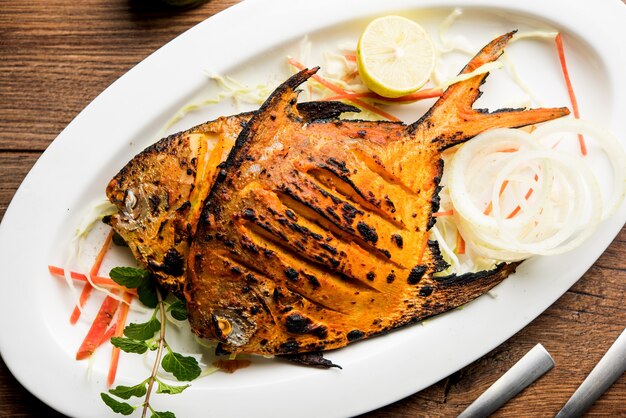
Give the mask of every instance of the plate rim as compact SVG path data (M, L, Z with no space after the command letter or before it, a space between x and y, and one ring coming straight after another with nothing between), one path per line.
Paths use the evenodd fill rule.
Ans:
M152 54L113 83L80 112L58 136L43 154L29 173L13 198L0 225L0 258L7 267L7 274L16 268L6 254L11 254L11 240L17 227L28 225L23 218L38 213L32 208L25 208L26 203L37 197L36 182L57 158L64 158L64 153L73 146L84 133L102 108L107 108L114 104L121 92L139 96L151 86L140 82L143 73L184 51L187 44L193 44L195 37L206 32L216 31L235 22L252 18L245 16L270 6L303 13L315 13L313 7L304 2L296 2L288 0L247 0L228 8L191 28ZM550 16L550 20L578 35L591 45L597 46L603 57L608 47L601 42L615 32L622 33L626 39L626 28L617 26L607 30L609 24L599 27L594 34L587 18L585 28L578 27L588 11L583 0L554 0L548 3L537 0L528 0L519 4L503 4L496 0L471 0L449 1L423 0L396 0L377 3L373 0L358 0L360 9L356 14L352 9L357 2L348 1L339 5L330 0L318 0L314 7L323 9L323 2L340 9L333 15L333 19L325 20L322 27L333 25L343 20L354 19L386 11L406 9L461 7L479 7L505 9L513 12L549 16L565 6L572 12L564 16ZM22 359L19 354L23 352L7 332L15 329L9 320L11 312L5 304L0 312L0 351L8 368L20 383L41 400L61 412L79 415L79 411L67 408L67 403L50 394L42 382L33 380L33 372L19 367ZM626 7L618 0L605 0L594 3L594 13L613 22L619 22L619 16L626 16ZM605 250L626 220L626 211L622 205L622 210L601 228L602 238L596 238L602 248L598 255ZM343 409L340 414L335 410L333 415L351 415L368 411L405 397L415 390L408 390L373 402L374 395L370 396L369 402L356 408ZM615 68L608 68L612 83L617 84L619 91L625 91L623 82L617 76ZM622 51L612 52L612 62L626 66L626 53ZM279 43L288 35L278 33L276 29L268 35L275 37L269 42ZM529 320L485 352L489 351L507 339L537 316L532 314ZM160 77L169 77L175 69L168 64ZM126 111L123 106L114 112L107 120ZM56 212L43 218L52 220L63 215ZM172 90L171 86L159 94L167 96ZM625 103L619 101L617 108L624 110ZM590 265L576 270L581 275ZM196 80L190 79L185 84L188 88ZM272 19L277 19L285 14L277 13ZM545 310L561 293L540 311ZM146 120L135 122L136 126L141 125ZM50 368L62 373L62 368ZM153 107L147 106L147 115ZM95 143L96 151L102 149ZM476 309L473 304L467 309ZM391 366L400 366L396 361ZM626 132L622 125L620 132Z

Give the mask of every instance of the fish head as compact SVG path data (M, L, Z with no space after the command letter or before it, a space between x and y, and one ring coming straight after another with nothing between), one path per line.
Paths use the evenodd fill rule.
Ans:
M109 182L106 192L108 199L118 208L118 212L104 219L126 242L136 259L153 273L159 282L177 293L180 289L185 269L184 261L192 231L189 220L192 195L195 187L198 151L203 138L198 134L176 134L148 148L134 158Z

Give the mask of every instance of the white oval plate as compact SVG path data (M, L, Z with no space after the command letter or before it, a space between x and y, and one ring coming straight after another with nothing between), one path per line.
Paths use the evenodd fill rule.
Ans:
M65 285L48 275L46 265L62 262L64 244L68 242L82 212L93 199L102 197L107 181L156 134L170 116L198 93L215 87L207 83L205 69L224 74L237 74L247 80L265 81L285 71L285 55L297 51L297 42L308 33L316 46L333 45L346 38L355 40L368 20L391 12L406 15L424 24L436 36L437 23L455 6L467 8L467 20L456 28L482 45L497 35L517 27L555 27L564 34L570 69L584 117L602 123L623 139L626 134L626 102L621 94L626 91L626 50L616 43L626 38L626 7L618 0L587 2L583 0L529 0L503 3L499 0L374 0L338 1L248 0L206 20L160 49L110 86L75 118L44 153L22 184L5 215L0 231L0 253L4 299L0 307L0 349L9 369L26 388L55 409L72 416L115 416L100 400L108 365L108 353L97 355L90 373L87 362L74 361L75 350L89 325L87 319L72 328L67 321L73 302ZM464 307L414 326L328 354L343 370L320 371L266 360L231 375L219 373L197 381L181 395L154 395L155 409L175 411L180 417L229 416L346 416L362 413L392 402L427 387L490 351L530 322L574 284L607 247L626 220L624 205L582 248L562 256L529 260L512 276L494 290L495 297L484 296ZM553 45L544 41L530 41L508 47L527 80L549 106L569 105ZM139 357L122 355L117 384L135 384L148 374ZM204 118L234 112L232 106L222 105L184 120L188 127ZM492 76L484 87L490 106L505 107L509 98L501 90L488 91Z

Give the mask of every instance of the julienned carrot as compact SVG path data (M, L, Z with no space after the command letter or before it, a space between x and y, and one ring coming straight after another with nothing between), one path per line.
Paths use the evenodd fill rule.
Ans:
M346 91L345 94L340 94L320 99L323 101L328 101L345 99L347 100L365 98L375 100L382 102L392 102L397 103L412 102L425 99L439 97L443 94L443 90L435 88L431 89L425 89L406 95L395 98L387 98L372 92L355 93Z
M124 302L119 309L117 321L115 327L114 337L120 337L123 335L130 304L132 301L133 295L125 291L122 296ZM107 383L109 387L114 383L119 361L120 349L117 347L113 347L109 370L107 378Z
M81 316L82 308L88 299L94 287L88 282L84 286L79 299L78 305L74 309L70 317L70 323L75 324ZM104 257L107 252L113 236L113 230L111 230L107 236L99 252L89 273L90 277L97 276L103 261Z
M356 62L357 58L355 54L344 54L345 59L348 61Z
M431 215L434 217L439 217L450 216L454 214L454 212L451 208L450 210L440 212L436 212Z
M98 276L94 276L91 278L93 283L99 286L121 290L129 292L136 294L136 291L132 289L128 289L125 287L121 286L111 279L109 278ZM64 277L65 275L64 269L59 267L50 265L48 268L49 272L53 275L61 277ZM70 277L74 280L84 282L88 282L87 276L83 274L76 272L70 272Z
M561 34L559 32L555 38L555 41L564 79L572 107L573 113L575 118L580 119L579 110L577 100L573 88L567 67L564 50ZM587 151L585 142L583 137L580 133L578 137L580 149L583 156L587 155Z
M517 215L521 209L520 205L517 205L515 209L507 216L507 219L510 219ZM525 196L525 200L528 200L534 191L532 188L531 189L530 187Z
M345 82L349 82L355 79L359 74L358 70L356 69L345 75L340 79Z
M393 121L399 122L401 120L396 117L370 104L356 98L347 99L356 105L379 115ZM344 95L349 93L340 87L332 83L318 75L314 74L312 77L313 79L327 88L332 91L339 95ZM306 68L303 64L292 58L288 59L289 64L301 70Z
M108 295L104 300L91 327L77 352L76 357L77 360L85 359L91 356L100 343L110 324L120 303L118 300Z
M84 286L81 292L77 306L75 306L70 317L70 322L73 326L77 322L80 317L82 311L81 310L90 296L93 289L93 287L88 281Z
M111 338L115 336L116 329L116 325L114 324L109 327L103 336L99 344L98 343L98 347L104 344L110 340ZM119 310L121 309L118 309L118 317L119 315Z
M457 232L457 236L456 251L457 254L465 254L465 241L460 233Z

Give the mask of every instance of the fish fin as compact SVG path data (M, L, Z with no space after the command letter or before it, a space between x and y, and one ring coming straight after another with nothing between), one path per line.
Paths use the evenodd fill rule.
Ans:
M416 122L408 126L409 132L418 137L431 139L440 151L460 143L486 130L496 128L515 128L542 122L568 115L569 111L566 107L554 108L542 108L526 110L520 109L503 109L493 112L472 109L472 105L481 96L480 87L484 82L489 73L487 72L454 84L448 87L432 108L421 118ZM467 74L490 62L497 60L501 55L516 31L512 31L495 39L485 46L463 69L459 74ZM426 130L429 135L422 135Z
M515 271L520 262L514 263L502 263L497 265L495 269L472 273L468 273L460 275L451 275L439 277L433 277L439 298L447 302L438 308L437 312L431 314L436 314L462 305L472 300L498 284Z
M336 119L343 113L359 113L360 109L354 106L342 102L334 101L314 101L310 102L297 103L297 110L304 119L310 122L322 122Z
M285 354L277 356L293 363L302 365L312 367L323 369L335 368L342 369L342 367L323 357L322 352L311 352L307 353Z

